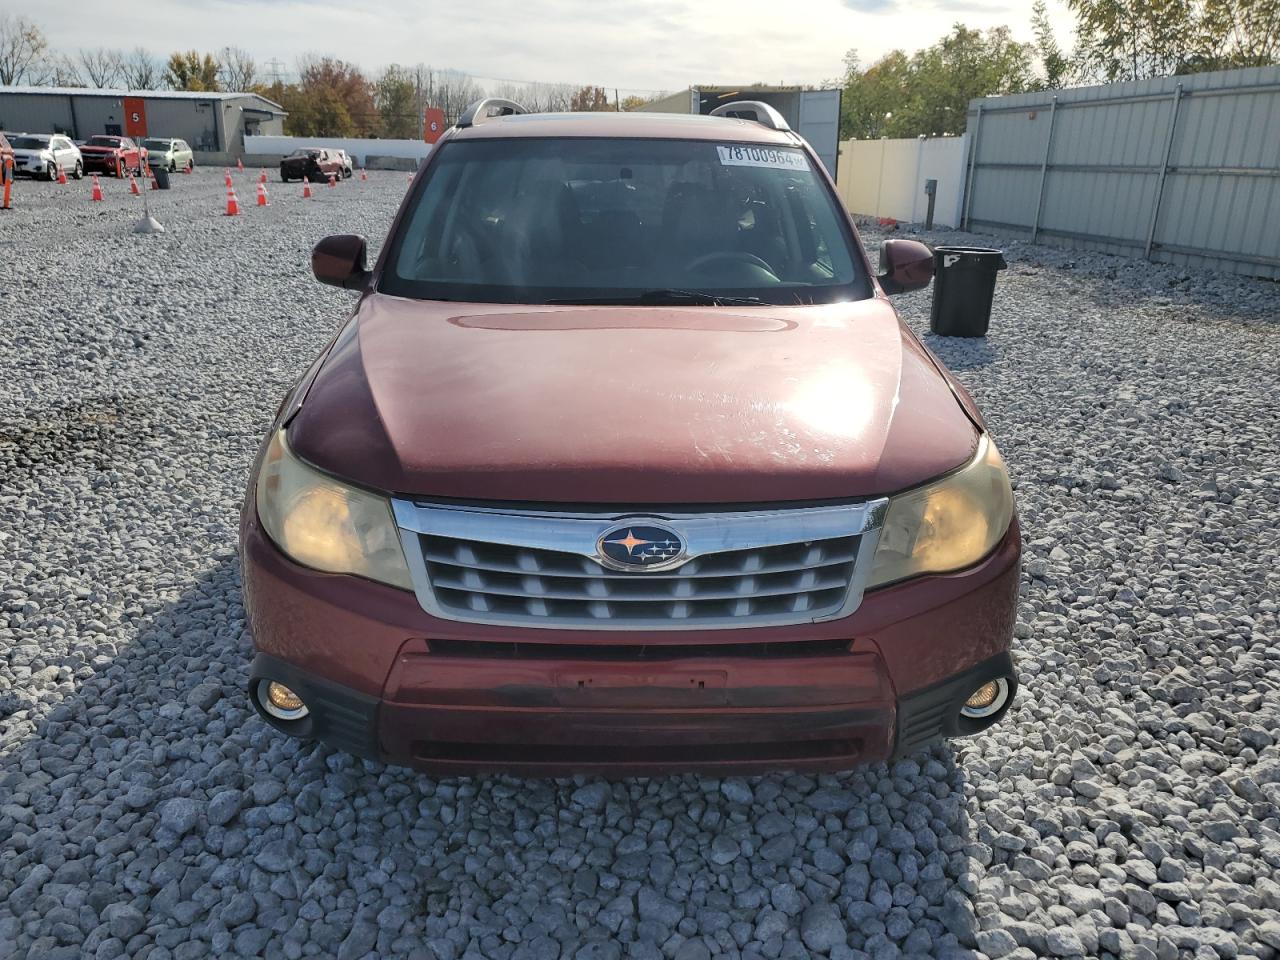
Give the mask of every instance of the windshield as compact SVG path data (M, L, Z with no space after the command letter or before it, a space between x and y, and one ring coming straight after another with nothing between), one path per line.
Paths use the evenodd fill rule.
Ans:
M87 140L87 145L93 146L114 147L119 146L121 142L118 138L106 136L92 136Z
M690 303L692 294L714 297L745 297L779 305L865 298L871 291L854 255L852 234L829 189L805 152L797 148L687 140L515 138L447 143L433 162L392 245L381 286L383 292L424 299L529 303L577 301L662 302L663 292Z
M49 143L49 138L44 138L32 136L19 136L11 138L10 143L14 149L43 149L47 147Z
M170 149L170 141L155 139L146 139L143 144L150 150L167 151Z
M315 157L319 157L319 151L315 150L307 150L299 149L288 155L287 159Z

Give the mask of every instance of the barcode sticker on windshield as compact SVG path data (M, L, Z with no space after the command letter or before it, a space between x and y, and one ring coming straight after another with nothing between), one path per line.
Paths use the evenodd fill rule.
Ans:
M717 151L722 165L761 167L802 171L809 171L809 165L804 154L796 150L784 150L748 145L717 145Z

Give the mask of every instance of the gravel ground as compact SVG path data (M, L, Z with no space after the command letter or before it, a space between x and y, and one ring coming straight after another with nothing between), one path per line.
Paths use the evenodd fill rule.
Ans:
M244 216L223 218L221 172L200 170L154 201L165 236L131 236L141 203L108 179L104 204L89 203L89 185L18 184L15 210L0 215L0 477L0 957L188 958L217 956L486 958L931 957L1275 957L1280 950L1280 650L1276 650L1280 497L1280 292L1275 285L1011 243L989 339L927 341L976 393L1014 473L1028 548L1017 636L1025 685L1010 719L988 734L896 763L839 775L631 780L436 780L283 739L255 718L243 695L249 653L234 550L238 504L251 454L286 387L327 339L352 297L310 280L307 252L327 232L384 233L408 178L375 173L302 202L299 187L271 182L272 207L253 208L252 174L237 175ZM923 332L929 294L903 296L904 313Z

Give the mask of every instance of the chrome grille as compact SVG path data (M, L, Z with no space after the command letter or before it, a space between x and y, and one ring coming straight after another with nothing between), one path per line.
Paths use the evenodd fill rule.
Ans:
M589 514L521 512L396 501L394 507L418 597L425 611L445 619L517 626L592 629L700 629L812 622L847 615L856 607L883 513L883 501L843 506L714 514ZM621 521L661 520L685 539L687 558L676 569L624 571L607 568L597 559L596 544L603 532Z

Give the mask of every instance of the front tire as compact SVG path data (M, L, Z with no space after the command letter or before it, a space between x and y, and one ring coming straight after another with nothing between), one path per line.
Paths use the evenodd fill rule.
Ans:
M82 161L78 161L74 164L72 175L73 179L78 180L83 179L84 173Z
M45 179L52 183L57 180L57 165L51 162L47 167Z

